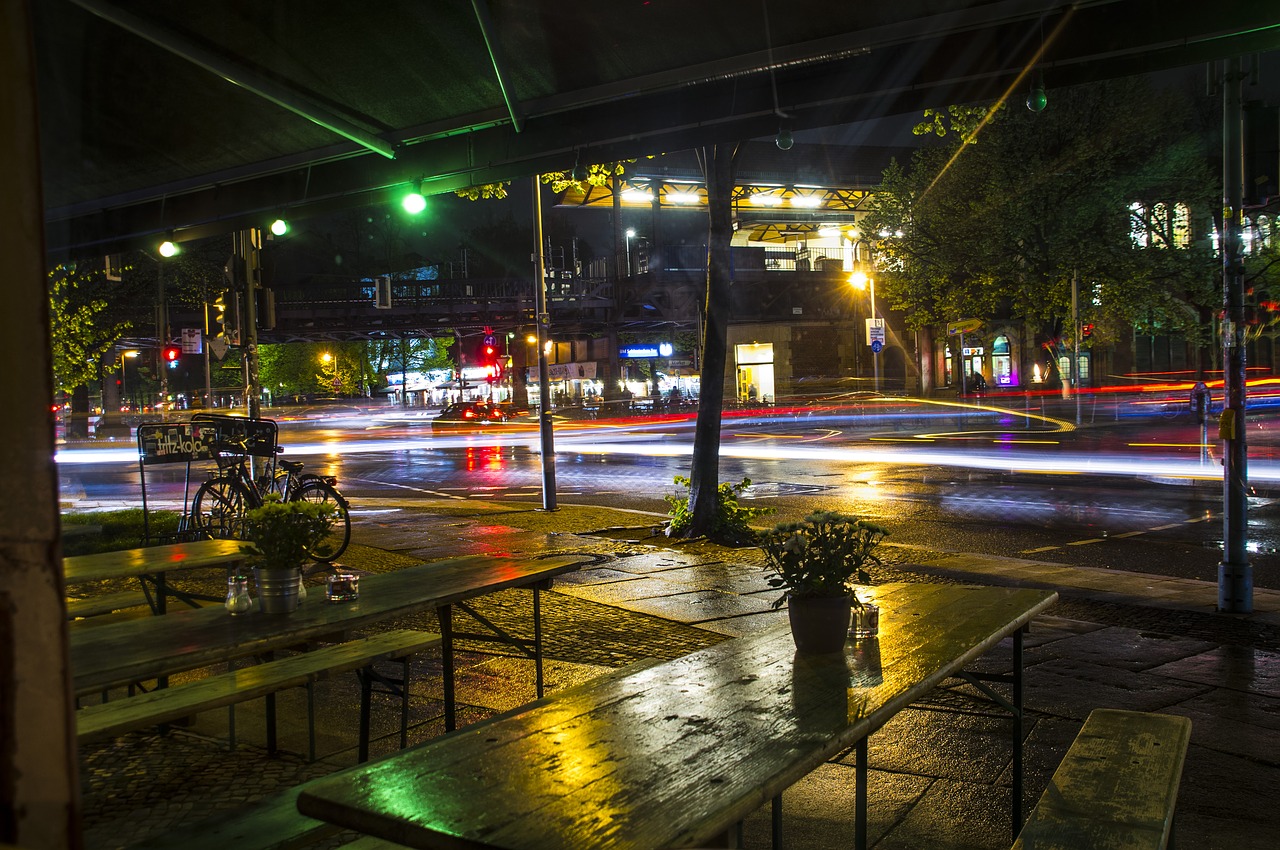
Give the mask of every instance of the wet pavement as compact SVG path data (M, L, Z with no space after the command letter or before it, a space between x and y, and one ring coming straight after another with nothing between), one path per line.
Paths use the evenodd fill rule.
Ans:
M1032 806L1090 710L1106 707L1168 712L1190 717L1194 728L1178 803L1177 838L1184 848L1272 847L1277 819L1272 806L1280 787L1280 592L1255 590L1255 613L1247 617L1214 613L1218 589L1211 583L888 545L886 563L872 580L1026 584L1058 588L1062 600L1034 623L1027 641L1026 804ZM386 500L358 515L344 565L360 572L379 572L462 553L578 552L591 555L591 564L557 581L543 600L549 693L639 659L670 658L780 622L758 550L673 542L652 533L661 517L570 506L553 513L480 502ZM125 847L147 839L151 847L178 846L169 830L206 818L225 819L247 803L354 763L357 689L354 675L317 684L317 761L307 761L305 691L289 691L279 697L283 753L266 755L259 702L236 709L237 746L228 747L228 711L211 712L166 736L140 732L81 749L86 839L89 850ZM1011 846L1008 720L982 716L987 708L966 685L950 685L905 711L870 738L870 835L874 848L999 848ZM783 796L787 848L843 847L852 843L853 755L847 752L800 782ZM535 698L531 660L498 655L464 644L459 659L460 726L516 707ZM443 734L439 654L415 659L410 744ZM527 592L507 591L476 602L484 618L531 637ZM374 707L375 758L398 749L398 710L390 701ZM768 808L746 821L743 842L750 848L770 846ZM434 614L385 624L434 629ZM1004 645L987 662L999 667L1009 652ZM326 850L352 835L327 839Z

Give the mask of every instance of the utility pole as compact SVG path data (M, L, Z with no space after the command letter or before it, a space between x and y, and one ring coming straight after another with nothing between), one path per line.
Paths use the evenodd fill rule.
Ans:
M534 260L535 270L536 322L539 380L539 417L543 494L543 509L547 511L557 510L553 424L550 400L549 367L547 353L550 321L546 287L546 279L543 250L542 212L539 177L535 174L531 180L533 190L536 249Z
M1247 560L1247 453L1245 419L1245 363L1243 299L1244 280L1242 232L1243 206L1243 138L1242 117L1243 75L1240 57L1226 60L1223 80L1223 204L1222 243L1224 318L1222 327L1224 404L1220 425L1220 435L1224 442L1223 559L1219 566L1218 609L1225 612L1251 613L1253 605L1252 567Z
M164 350L168 340L167 306L164 285L164 279L165 259L158 260L157 281L156 328L156 367L160 380L160 408L162 421L167 421L168 371L168 365L164 360Z
M1080 368L1080 338L1082 330L1079 314L1079 306L1078 302L1079 286L1078 270L1073 270L1072 289L1073 348L1074 348L1071 373L1075 398L1076 418L1075 422L1077 426L1081 425Z

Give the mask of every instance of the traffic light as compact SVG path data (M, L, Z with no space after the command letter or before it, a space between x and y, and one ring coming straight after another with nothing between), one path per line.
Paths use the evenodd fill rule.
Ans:
M165 346L162 350L162 361L167 364L170 369L176 369L180 363L181 353L181 348L177 346Z
M485 379L492 384L502 378L502 357L499 350L497 339L491 329L486 328L478 353L478 362L484 373Z
M1095 326L1091 323L1086 323L1081 325L1081 337L1086 340L1091 338Z

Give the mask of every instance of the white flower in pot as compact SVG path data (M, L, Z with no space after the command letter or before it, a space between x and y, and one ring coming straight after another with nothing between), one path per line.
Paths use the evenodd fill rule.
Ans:
M818 511L809 515L801 522L781 522L761 535L760 544L771 574L769 585L787 592L773 603L776 608L788 602L789 616L798 650L803 653L839 652L848 633L852 608L862 609L868 604L858 598L854 583L868 584L867 565L881 563L876 549L889 531L878 525L841 512Z

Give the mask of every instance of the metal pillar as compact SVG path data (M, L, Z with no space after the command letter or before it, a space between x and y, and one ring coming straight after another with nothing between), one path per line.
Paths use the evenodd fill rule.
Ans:
M549 511L557 510L552 410L550 402L550 390L547 345L550 335L543 246L542 213L539 178L535 174L531 180L533 192L536 246L534 259L535 265L536 321L538 357L539 413L543 498L543 509Z
M1253 605L1252 569L1247 560L1247 451L1245 421L1245 359L1243 309L1243 140L1242 117L1243 75L1239 56L1226 60L1223 81L1223 203L1222 242L1224 319L1222 327L1224 402L1220 431L1224 442L1223 560L1219 566L1218 609L1225 612L1251 613Z

